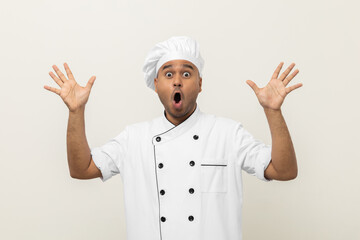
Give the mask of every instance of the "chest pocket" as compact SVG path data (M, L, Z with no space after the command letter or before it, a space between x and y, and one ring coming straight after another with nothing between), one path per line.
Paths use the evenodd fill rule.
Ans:
M213 159L215 160L205 159L201 164L200 174L201 176L201 187L200 185L201 192L227 192L228 180L228 173L227 160L225 159Z

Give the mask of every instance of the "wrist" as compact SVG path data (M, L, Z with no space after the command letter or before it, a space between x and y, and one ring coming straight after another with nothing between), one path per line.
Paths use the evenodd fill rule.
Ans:
M281 109L279 108L280 109L265 108L264 109L265 114L281 114Z
M83 114L85 110L85 106L84 106L71 110L69 108L69 114Z

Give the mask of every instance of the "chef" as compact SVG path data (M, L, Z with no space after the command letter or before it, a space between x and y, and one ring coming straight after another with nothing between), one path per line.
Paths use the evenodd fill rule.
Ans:
M49 73L62 89L45 86L46 89L59 94L70 109L67 141L70 173L73 178L84 179L99 177L102 181L106 181L116 174L120 174L123 183L126 218L127 240L242 240L242 170L264 181L281 180L291 180L297 177L297 165L293 145L280 108L287 94L303 84L286 87L297 74L298 70L289 75L295 64L291 64L279 77L283 62L277 67L270 81L264 88L259 88L254 82L247 80L248 85L252 88L265 112L271 132L272 145L267 145L253 137L239 122L202 112L196 101L198 95L202 90L202 73L204 62L200 54L198 42L190 38L181 35L159 43L151 50L146 58L143 68L146 84L157 93L164 108L163 115L150 121L129 125L118 135L102 146L90 149L86 142L84 122L84 107L96 77L91 78L85 88L77 85L68 65L64 64L68 77L67 79L55 65L53 67L58 76Z

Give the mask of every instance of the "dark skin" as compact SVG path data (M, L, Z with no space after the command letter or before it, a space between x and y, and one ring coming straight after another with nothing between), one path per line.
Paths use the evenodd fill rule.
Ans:
M198 94L201 93L202 79L199 75L197 67L187 60L173 60L168 62L167 62L160 67L157 78L154 79L155 91L158 94L159 98L165 109L165 113L168 120L175 125L178 125L188 118L193 113L196 108L196 102ZM177 91L181 96L181 101L175 105L174 96Z
M270 128L272 140L272 148L271 161L264 173L264 176L269 179L283 180L281 181L291 180L297 177L298 170L295 152L289 132L284 118L281 111L281 106L283 103L286 96L292 91L302 86L302 83L298 83L292 86L287 86L292 79L300 72L297 68L291 75L290 73L296 64L293 63L279 76L282 67L284 63L282 61L276 69L267 85L260 89L253 81L249 80L246 81L248 85L252 88L260 103L264 110Z
M247 83L253 90L263 108L269 124L272 138L272 159L264 174L266 178L280 180L290 180L296 178L297 174L297 163L294 149L289 132L281 111L281 106L286 96L292 91L302 86L301 82L292 86L287 86L292 79L298 74L299 70L297 68L291 75L290 72L296 64L292 64L279 76L283 63L280 63L267 85L261 89L253 82L249 79ZM88 99L90 92L95 80L95 76L91 77L85 87L78 85L66 62L64 66L67 74L67 78L54 64L53 68L57 75L51 72L49 73L55 82L59 85L60 89L48 86L43 86L47 90L53 92L60 96L69 109L69 117L67 138L68 156L70 173L73 178L84 179L88 179L101 176L101 173L91 158L90 151L85 135L84 114L85 105ZM202 79L199 75L198 70L191 62L184 60L175 60L165 63L159 70L158 77L154 79L155 89L159 96L160 100L164 106L167 119L175 125L178 125L184 121L192 114L196 107L196 100L198 95L201 91ZM174 102L174 92L179 92L181 96L181 100L178 104Z
M300 83L287 87L290 81L298 74L299 70L297 68L291 75L290 72L296 64L293 63L279 76L283 63L282 61L276 69L266 87L260 88L251 80L247 80L247 84L252 88L265 112L271 132L272 140L272 159L263 175L268 179L282 180L283 181L294 179L297 175L297 163L294 149L290 135L285 121L282 115L281 106L286 96L292 91L302 86ZM166 63L159 69L158 77L154 79L155 90L158 94L161 101L165 108L167 119L175 125L180 124L192 114L196 107L196 102L197 96L201 91L202 80L199 76L197 69L191 62L184 60L174 60ZM174 102L174 92L181 91L183 103L178 107ZM186 65L192 66L192 68L187 66Z

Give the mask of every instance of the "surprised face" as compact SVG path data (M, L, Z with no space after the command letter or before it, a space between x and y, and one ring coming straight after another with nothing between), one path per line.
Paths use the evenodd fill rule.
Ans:
M175 125L178 125L192 114L196 107L196 100L198 95L201 91L202 79L199 75L197 67L192 63L186 60L173 60L165 63L159 69L157 78L154 79L155 91L158 94L159 98L165 109L167 119Z

